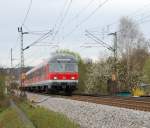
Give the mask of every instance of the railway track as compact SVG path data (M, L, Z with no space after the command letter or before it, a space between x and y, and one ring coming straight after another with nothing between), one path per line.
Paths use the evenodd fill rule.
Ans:
M83 94L79 95L77 94L70 96L58 95L54 95L39 93L35 93L38 94L43 95L56 97L69 99L74 100L76 100L81 101L94 103L98 104L102 104L106 105L119 107L131 109L137 110L146 111L150 112L150 97L128 97L112 96L98 96L92 95L94 96L90 95L81 95Z
M87 96L74 95L71 97L66 97L73 100L75 100L89 102L100 104L108 105L113 106L125 108L137 110L146 111L150 112L150 100L149 96L148 98L134 98L130 97L126 98L120 97L113 97L105 96L99 97L101 96L97 97Z

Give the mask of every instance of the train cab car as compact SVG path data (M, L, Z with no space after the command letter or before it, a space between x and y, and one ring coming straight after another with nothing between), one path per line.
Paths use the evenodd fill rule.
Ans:
M65 54L55 54L55 55L48 60L48 61L43 64L32 69L26 73L26 78L24 82L24 86L25 90L35 91L34 90L44 91L48 90L49 91L63 91L68 94L71 94L77 87L79 75L78 74L78 64L76 59L74 56Z

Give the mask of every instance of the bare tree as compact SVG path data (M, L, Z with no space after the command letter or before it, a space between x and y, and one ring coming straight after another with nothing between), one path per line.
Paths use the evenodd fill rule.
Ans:
M134 52L134 50L139 49L146 49L146 43L145 39L143 35L140 31L138 26L133 20L126 17L122 17L124 18L121 18L119 27L118 42L119 50L121 54L122 58L126 60L127 72L127 80L126 78L127 85L130 85L131 81L130 82L131 78L130 79L131 75L131 69L132 65L130 64L134 64L132 62L133 57L132 59L131 56Z

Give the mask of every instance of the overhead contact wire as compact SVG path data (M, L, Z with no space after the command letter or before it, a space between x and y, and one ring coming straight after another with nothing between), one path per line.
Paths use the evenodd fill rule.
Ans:
M30 2L25 16L21 26L23 26L25 23L29 15L31 8L32 4L32 0L30 0Z

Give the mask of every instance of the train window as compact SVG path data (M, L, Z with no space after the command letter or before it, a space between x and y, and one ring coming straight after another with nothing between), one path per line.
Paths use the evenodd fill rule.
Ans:
M60 63L51 63L50 66L50 71L53 72L75 72L79 69L77 69L77 64L73 63L62 63L58 62Z
M77 70L77 65L74 63L66 63L65 66L65 71L68 72L77 72L78 68Z
M64 72L65 67L64 64L65 63L51 63L50 66L50 71L53 72Z
M54 72L55 67L54 63L50 63L52 64L49 64L49 71Z
M64 63L57 63L56 66L56 70L59 72L63 72L65 67Z

